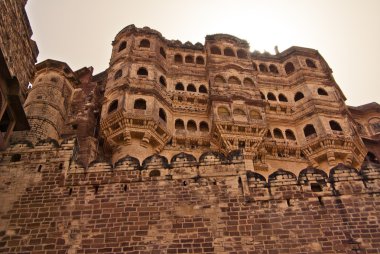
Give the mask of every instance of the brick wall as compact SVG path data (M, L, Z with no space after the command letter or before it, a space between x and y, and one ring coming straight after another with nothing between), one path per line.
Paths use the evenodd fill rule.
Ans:
M380 253L379 207L380 167L369 164L359 172L355 169L339 165L327 173L310 168L303 170L299 176L283 170L276 171L266 179L256 172L245 172L244 165L237 159L222 162L217 156L207 155L202 162L186 161L186 156L178 156L178 160L169 164L165 158L155 155L140 163L134 158L128 157L113 166L105 162L92 163L86 170L73 162L74 141L56 147L48 142L34 146L16 145L1 154L0 173L1 179L0 253L229 253ZM21 154L21 161L10 162L14 153Z

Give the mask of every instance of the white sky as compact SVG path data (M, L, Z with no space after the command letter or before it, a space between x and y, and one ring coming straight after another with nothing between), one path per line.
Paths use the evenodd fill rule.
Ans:
M34 34L32 38L37 41L40 53L38 58L39 62L49 58L65 62L74 70L87 66L94 66L94 74L107 69L111 53L111 42L120 30L131 23L139 27L148 26L162 33L165 38L204 44L205 35L217 33L227 33L249 41L251 51L258 50L274 53L274 46L278 45L280 52L294 45L317 49L333 69L335 79L347 98L346 104L356 106L374 101L380 103L380 82L377 76L380 71L380 0L287 0L228 0L193 0L189 1L175 0L64 0L29 0L26 8Z

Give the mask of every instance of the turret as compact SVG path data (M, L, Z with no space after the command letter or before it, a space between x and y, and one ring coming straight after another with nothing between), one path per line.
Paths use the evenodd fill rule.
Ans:
M36 65L37 71L34 79L32 83L33 85L29 91L28 96L25 102L24 107L31 129L26 134L26 139L34 143L40 140L49 138L59 140L62 129L70 106L70 102L73 91L73 82L75 82L74 74L66 64L58 61L51 60L47 60Z

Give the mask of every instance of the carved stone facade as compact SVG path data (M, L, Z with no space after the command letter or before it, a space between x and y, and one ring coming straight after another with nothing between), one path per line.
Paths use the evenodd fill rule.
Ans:
M346 106L344 95L334 80L328 64L316 50L298 47L292 47L275 55L250 52L248 42L230 35L220 34L206 36L205 44L168 40L155 30L129 25L119 32L115 37L109 69L94 76L91 66L74 71L65 63L54 60L47 60L38 64L24 107L31 130L16 132L9 147L0 154L0 199L2 203L0 214L0 252L9 253L343 253L380 253L379 201L380 181L379 149L380 135L380 106L376 102L355 108Z
M28 85L30 80L34 75L36 59L38 54L38 50L35 42L31 40L32 32L25 10L26 0L9 0L5 1L0 1L0 150L4 149L8 144L11 135L13 131L29 130L29 126L22 106L25 100Z

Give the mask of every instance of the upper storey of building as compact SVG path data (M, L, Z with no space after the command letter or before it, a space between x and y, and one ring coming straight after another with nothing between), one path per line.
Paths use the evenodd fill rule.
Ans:
M305 82L323 82L324 86L329 86L336 90L338 96L343 102L346 98L332 77L332 72L326 61L317 50L299 47L292 47L282 52L277 51L274 55L267 53L261 53L257 51L250 52L249 43L232 35L222 34L207 35L204 44L199 43L193 44L189 42L183 43L177 40L169 40L165 38L157 31L147 27L137 28L133 25L129 25L119 32L112 43L113 47L109 71L109 79L126 75L125 70L119 72L126 63L136 63L136 69L128 69L128 75L138 77L137 71L142 66L149 72L150 65L161 74L156 78L179 75L186 75L195 76L206 81L208 86L226 86L230 84L245 84L240 88L249 88L254 84L263 89L263 94L266 98L269 91L279 88L275 85L281 84L281 89L285 86L290 92L288 96L294 97L298 87ZM167 90L187 89L187 84L184 84L184 88L176 87L177 81L172 82L168 81ZM197 93L200 85L195 85ZM154 77L148 73L148 79Z
M249 44L245 41L230 35L222 34L208 35L204 45L167 40L158 32L149 28L140 28L130 25L123 29L115 38L109 68L100 74L92 77L92 68L83 68L74 72L65 64L51 59L37 65L37 72L25 108L33 130L29 135L33 143L48 138L62 140L76 137L78 144L78 160L87 165L100 160L109 160L114 164L129 155L141 161L156 153L171 159L183 151L199 158L212 151L225 155L243 154L247 168L269 173L281 167L288 169L301 169L311 166L327 169L341 162L356 167L360 166L367 152L358 132L354 114L344 105L345 98L332 76L331 70L317 50L295 47L274 54L250 52Z
M327 168L326 164L333 165L342 162L349 164L359 165L365 156L365 149L358 136L354 132L347 108L344 102L345 98L332 76L332 72L325 60L316 50L298 47L293 47L273 55L267 53L251 52L247 41L225 34L218 34L206 36L205 44L167 40L158 32L149 28L140 28L130 25L119 32L112 43L113 49L107 76L100 124L105 143L112 152L112 162L116 161L129 154L140 159L147 154L160 153L170 157L172 153L180 151L194 151L198 156L203 152L209 150L217 150L226 154L236 150L243 149L247 157L263 169L272 167L265 158L269 158L273 161L283 161L285 157L303 166L307 164ZM334 147L328 146L334 142Z

